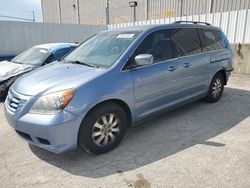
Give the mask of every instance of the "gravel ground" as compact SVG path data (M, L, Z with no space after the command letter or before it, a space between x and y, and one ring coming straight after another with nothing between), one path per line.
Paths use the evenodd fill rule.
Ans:
M3 103L0 103L0 187L6 188L11 187L92 187L100 188L109 187L134 187L138 188L161 187L250 187L250 76L233 76L225 90L223 97L218 103L210 104L199 101L160 116L129 130L119 147L110 153L98 156L93 156L79 150L57 155L30 145L17 136L7 123L3 113Z

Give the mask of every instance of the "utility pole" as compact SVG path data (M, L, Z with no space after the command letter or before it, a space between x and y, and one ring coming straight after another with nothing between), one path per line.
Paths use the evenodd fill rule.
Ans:
M58 4L59 12L59 23L61 24L62 23L61 10L61 4L60 0L58 0Z
M149 0L145 0L145 20L148 20L149 18Z
M35 12L33 11L32 10L33 22L35 22Z
M106 24L109 25L110 24L109 11L109 2L110 4L109 0L106 0Z
M77 12L78 20L78 24L80 24L80 6L79 8L80 4L79 6L79 0L77 0Z
M213 11L214 0L210 0L210 2L209 13L212 13ZM229 4L229 3L228 2L228 4Z
M183 0L179 0L181 1L180 10L180 17L184 16L183 15Z
M136 8L138 4L137 1L130 1L129 4L130 7L133 8L133 24L135 24L136 20Z

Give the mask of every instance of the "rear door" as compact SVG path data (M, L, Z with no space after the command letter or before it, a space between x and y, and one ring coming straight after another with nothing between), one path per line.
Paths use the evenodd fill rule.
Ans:
M210 61L211 63L210 68L211 76L219 69L222 67L227 67L229 62L230 61L231 61L232 54L230 50L226 48L225 44L222 42L221 37L221 31L219 30L213 29L209 29L203 28L205 29L200 29L200 34L202 41L203 50L204 52L208 52L210 55Z
M201 95L206 92L209 75L209 71L210 55L209 53L203 53L199 34L197 28L176 28L172 34L171 38L175 45L178 61L181 65L180 69L180 73L183 77L183 99L193 97L197 95Z

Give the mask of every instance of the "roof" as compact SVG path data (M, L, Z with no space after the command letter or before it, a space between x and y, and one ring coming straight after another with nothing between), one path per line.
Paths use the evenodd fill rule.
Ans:
M128 27L114 29L111 31L144 31L157 29L166 28L166 29L169 28L201 28L219 29L219 28L209 25L198 24L180 23L172 23L170 24L158 24L144 25Z
M78 46L77 44L73 43L45 43L47 44L42 44L34 46L36 48L42 48L46 49L50 51L54 51L58 49L70 47L74 47Z

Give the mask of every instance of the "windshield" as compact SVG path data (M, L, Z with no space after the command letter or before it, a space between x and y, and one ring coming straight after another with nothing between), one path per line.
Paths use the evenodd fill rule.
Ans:
M99 67L110 67L121 55L128 47L134 40L138 35L139 33L138 31L132 32L118 32L113 31L109 32L106 32L98 34L92 37L86 41L73 51L64 59L65 61L76 62L92 65Z
M12 62L23 64L27 64L36 65L44 63L45 60L49 57L51 53L46 49L42 48L33 47L23 52L14 58L13 57Z

